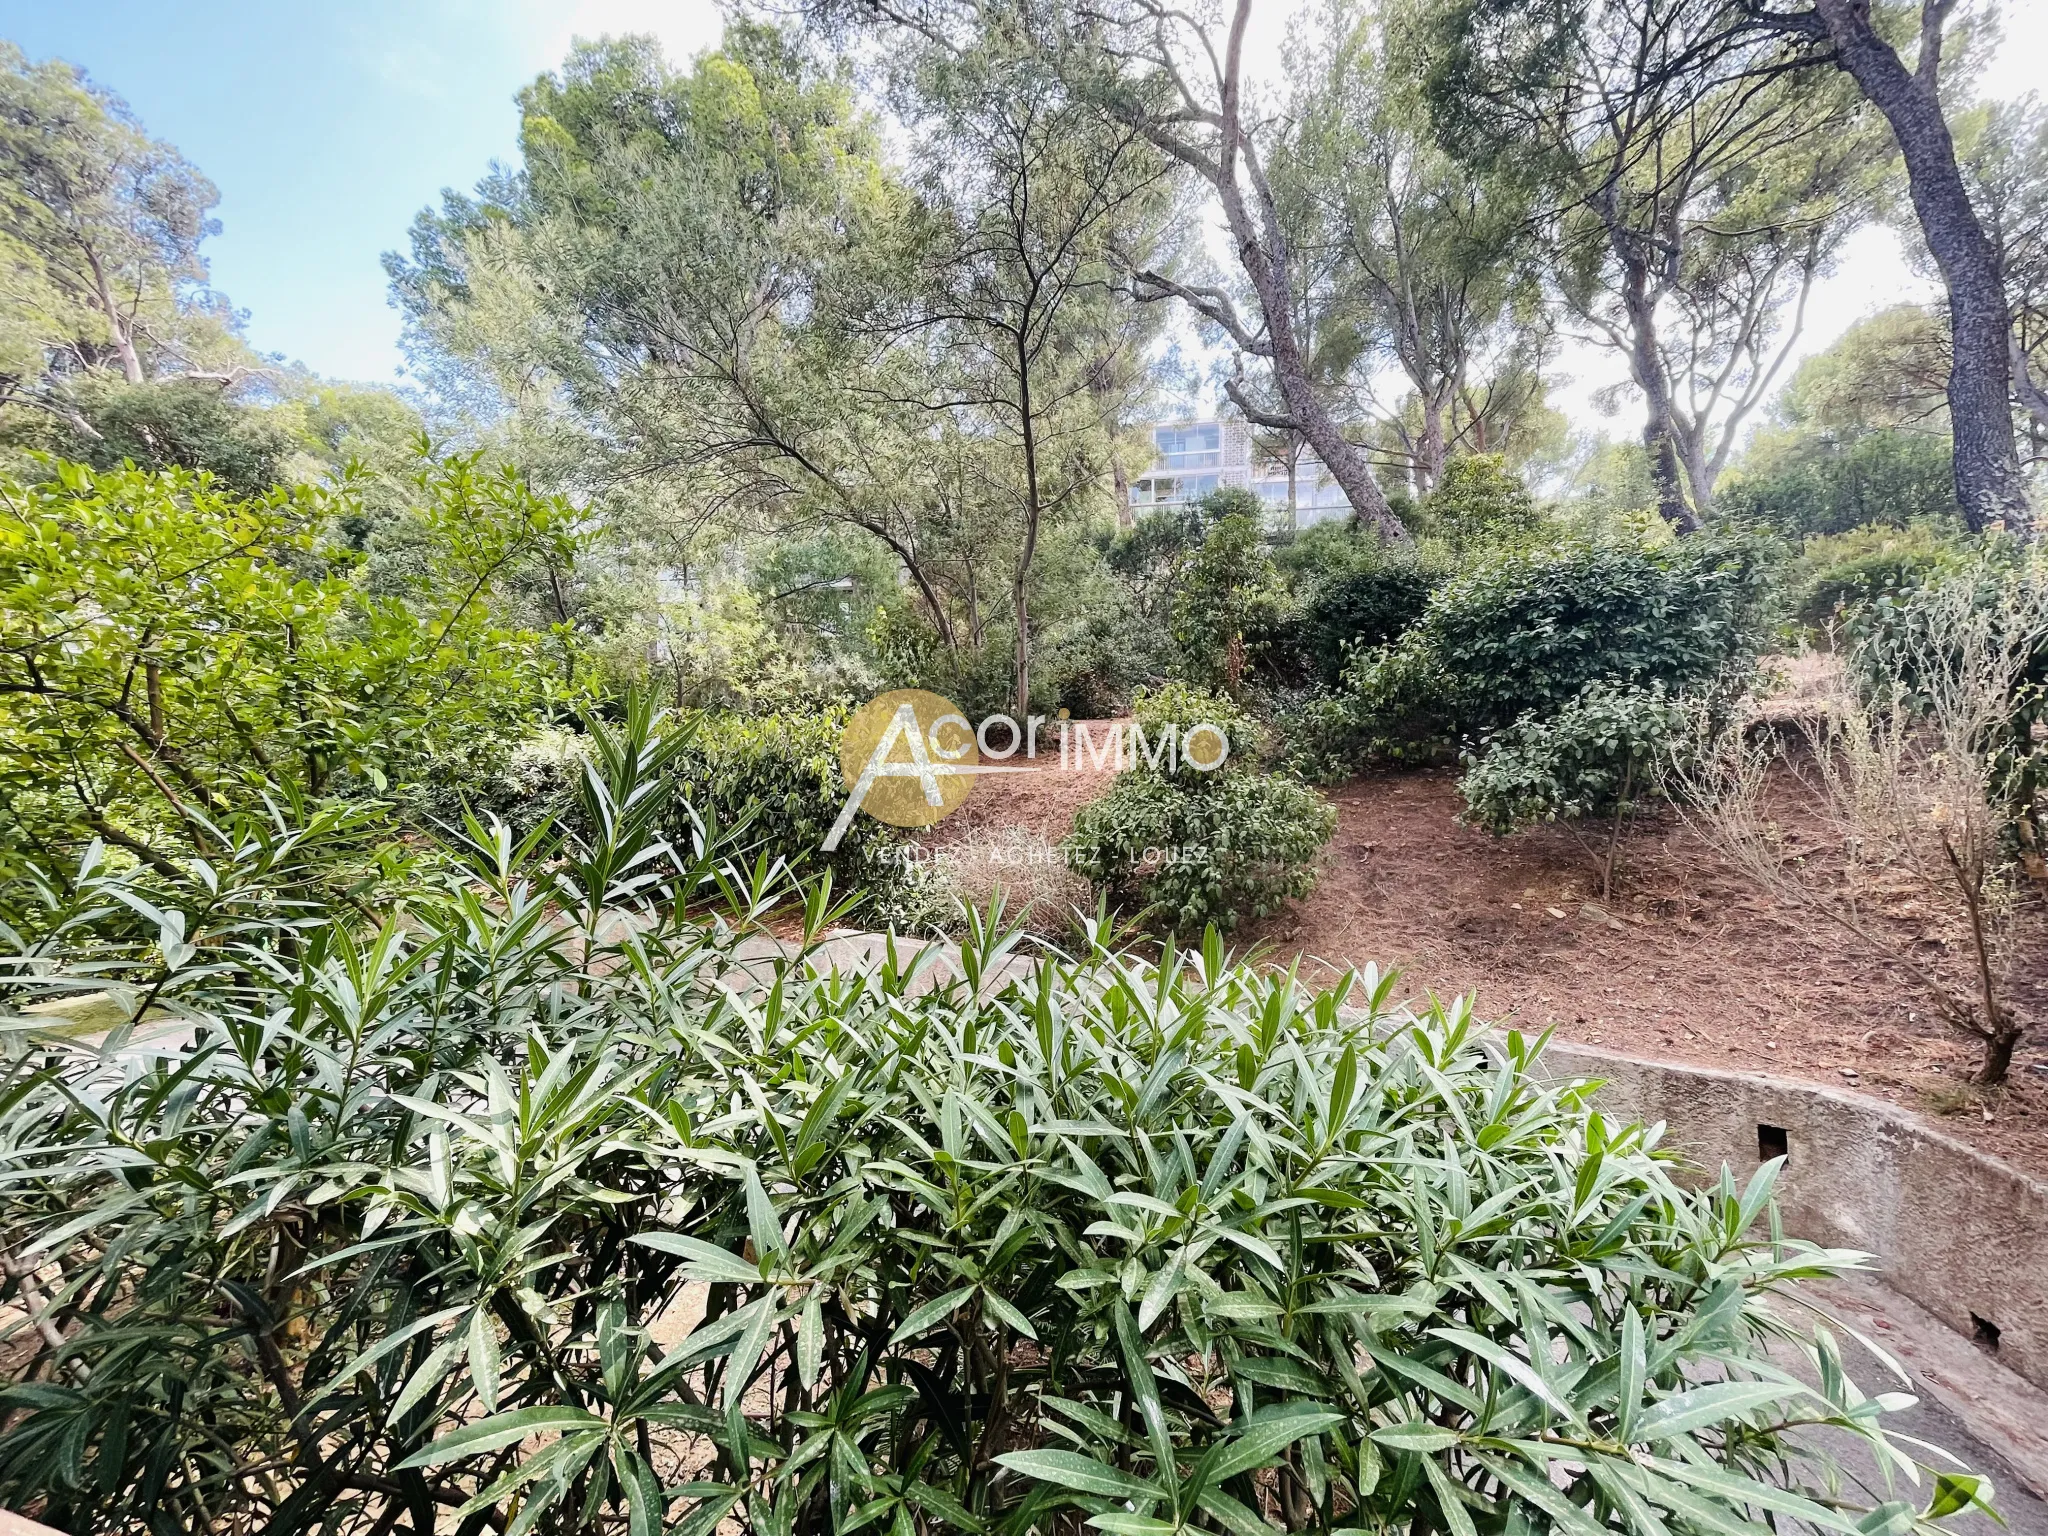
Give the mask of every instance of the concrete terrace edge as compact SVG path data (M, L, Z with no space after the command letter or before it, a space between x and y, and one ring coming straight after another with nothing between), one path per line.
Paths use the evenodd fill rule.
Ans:
M1686 1158L1700 1180L1716 1179L1724 1163L1743 1180L1761 1164L1768 1127L1781 1133L1787 1160L1777 1191L1786 1232L1820 1243L1869 1251L1880 1279L2036 1387L2048 1388L2048 1185L1945 1134L1907 1111L1861 1094L1723 1069L1649 1060L1553 1037L1537 1065L1551 1079L1599 1079L1602 1113L1667 1125L1667 1144Z

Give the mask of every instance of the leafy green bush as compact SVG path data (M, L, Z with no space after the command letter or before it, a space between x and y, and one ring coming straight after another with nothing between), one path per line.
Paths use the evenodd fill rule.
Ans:
M1958 520L1947 433L1901 430L1845 433L1811 432L1751 456L1716 495L1722 515L1766 526L1792 539L1811 534L1838 534L1873 523L1901 527L1920 521L1953 524Z
M1139 690L1132 701L1132 720L1150 742L1157 743L1169 728L1184 734L1192 726L1207 724L1221 729L1229 744L1222 767L1243 770L1258 764L1268 743L1268 731L1249 711L1232 700L1186 682L1170 681L1155 688ZM1183 754L1178 754L1172 773L1179 782L1193 783L1213 779L1213 769L1193 767ZM1209 765L1217 754L1207 732L1198 739L1197 759Z
M1417 765L1446 759L1452 752L1452 731L1443 700L1444 689L1432 654L1419 646L1394 644L1358 651L1348 667L1342 691L1313 695L1283 717L1287 767L1313 783L1333 783L1348 779L1367 763Z
M1710 685L1751 658L1764 636L1770 584L1764 548L1752 539L1698 535L1659 546L1620 541L1570 542L1507 554L1483 563L1437 592L1422 620L1405 640L1429 655L1440 675L1448 714L1459 733L1481 733L1509 725L1527 711L1554 712L1595 682L1662 686L1675 693Z
M1961 565L1968 556L1953 538L1925 523L1902 528L1876 524L1842 533L1809 536L1790 578L1791 618L1811 631L1820 632L1852 620L1864 606L1883 596L1903 596L1938 572Z
M1184 677L1236 697L1253 659L1247 639L1274 630L1287 594L1264 541L1263 512L1251 494L1232 487L1229 491L1253 504L1248 512L1222 490L1205 499L1205 510L1213 505L1221 510L1186 566L1173 607L1173 632Z
M475 826L399 913L198 922L154 888L93 868L36 961L12 973L17 1002L102 993L118 1017L171 998L194 1046L138 1056L49 1033L7 1052L0 1139L14 1379L0 1392L0 1502L75 1532L480 1530L632 1533L1102 1530L1121 1536L1204 1529L1267 1536L1272 1508L1297 1530L1748 1532L1759 1513L1843 1536L1908 1530L1916 1508L1834 1475L1808 1425L1834 1425L1890 1471L1911 1465L1883 1423L1902 1398L1865 1399L1786 1293L1857 1258L1777 1237L1770 1164L1745 1188L1682 1189L1652 1133L1591 1111L1588 1085L1551 1082L1519 1035L1489 1052L1463 1008L1409 1015L1372 971L1309 997L1292 977L1226 962L1219 938L1155 966L1103 948L1023 967L995 915L972 924L958 980L927 989L912 964L844 977L812 948L835 914L822 887L807 893L780 960L758 959L776 890L722 866L716 845L680 851L650 839L669 814L668 745L643 714L598 737L581 820L601 834L542 848ZM109 948L77 925L86 905L133 901L163 914L148 943ZM1981 1500L1978 1479L1945 1472L1931 1486L1930 1519ZM1803 1350L1813 1387L1782 1365Z
M1446 465L1439 486L1421 505L1423 525L1460 550L1523 542L1542 526L1543 512L1520 478L1507 469L1503 456L1482 454L1457 457Z
M1305 895L1314 886L1316 856L1335 828L1335 813L1319 796L1287 775L1260 772L1257 763L1265 732L1249 715L1229 701L1188 685L1174 684L1138 697L1134 720L1151 749L1168 730L1211 724L1228 736L1231 750L1221 765L1205 769L1191 766L1184 752L1171 768L1142 757L1117 778L1107 793L1080 809L1065 848L1071 865L1113 903L1169 931L1189 932L1213 922L1226 931L1245 921L1272 914L1287 900ZM1211 764L1218 753L1210 732L1197 735L1196 760Z
M1464 819L1501 836L1532 824L1563 822L1578 831L1583 822L1606 821L1609 832L1599 858L1604 896L1611 895L1616 845L1627 818L1658 792L1671 751L1686 732L1688 712L1657 685L1638 689L1595 683L1553 716L1527 715L1486 742L1483 753L1467 753L1468 770L1459 784L1467 806Z
M1120 775L1108 792L1078 812L1069 842L1071 864L1114 904L1165 930L1185 933L1213 922L1225 931L1271 913L1314 888L1316 856L1334 829L1335 813L1314 791L1283 775L1223 771L1207 784L1192 784L1136 770Z
M1699 535L1661 545L1629 540L1572 540L1495 554L1434 592L1420 620L1395 643L1355 657L1338 698L1316 711L1295 758L1318 776L1338 776L1371 759L1428 757L1456 742L1477 743L1530 714L1549 718L1597 683L1633 688L1659 686L1672 695L1720 691L1742 683L1766 632L1770 584L1764 543L1754 538Z
M461 457L423 466L413 488L426 541L416 580L395 591L370 591L360 579L360 556L324 542L324 530L352 505L350 490L300 487L247 498L186 470L103 472L59 462L37 483L0 482L0 844L33 850L46 869L62 873L95 839L167 873L189 855L219 856L226 844L219 825L282 800L395 798L422 814L451 809L447 769L484 776L570 692L562 659L574 636L514 627L501 606L507 587L535 562L566 566L574 559L576 513L563 501L536 496L519 476Z
M1326 687L1336 687L1353 655L1397 640L1421 615L1443 575L1424 560L1392 554L1376 564L1334 574L1318 583L1302 607L1299 619L1300 641L1315 679Z
M893 895L909 869L901 855L909 835L869 816L857 814L830 855L820 851L848 791L839 757L846 716L841 711L759 718L730 715L702 716L675 764L678 800L708 822L742 830L739 841L753 853L765 852L801 871L829 866L842 887ZM687 827L677 825L676 834L687 837Z
M821 849L847 793L839 752L847 714L830 710L762 717L713 712L695 716L671 763L678 814L667 832L686 845L696 833L692 817L717 833L729 835L750 860L763 854L803 873L831 869L842 888L863 889L893 911L912 870L903 855L909 835L868 816L855 816L832 854ZM572 823L580 813L578 797L589 762L593 737L552 727L528 738L469 805L477 814L499 817L522 837L551 817Z

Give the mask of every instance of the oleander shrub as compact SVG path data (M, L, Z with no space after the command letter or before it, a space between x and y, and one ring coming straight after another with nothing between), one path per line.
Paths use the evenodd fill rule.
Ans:
M839 756L846 712L827 709L762 716L710 711L695 716L675 733L682 739L669 770L677 781L671 835L688 842L697 822L729 833L750 858L764 854L802 873L829 868L843 888L859 888L897 908L910 899L911 865L902 857L908 835L871 817L857 816L830 855L821 846L848 792ZM556 727L536 732L511 753L508 764L467 800L470 811L503 819L521 837L550 819L572 821L580 814L579 791L594 739L582 732Z
M895 897L908 872L900 853L909 839L906 833L865 815L856 816L831 855L821 850L848 792L839 754L847 715L841 710L767 716L709 715L700 718L675 765L678 807L689 807L698 818L741 829L740 842L757 853L764 851L801 871L829 867L842 887Z
M846 976L814 949L836 914L827 885L785 892L725 861L715 840L680 849L660 839L674 785L659 724L643 714L603 740L580 793L591 836L526 845L485 824L437 850L403 910L210 924L131 876L88 867L47 943L4 982L15 1010L92 995L116 1016L174 1015L186 1039L142 1053L15 1018L0 1105L11 1380L0 1393L0 1503L71 1531L584 1533L1165 1532L1746 1532L1787 1521L1845 1536L1902 1533L1982 1501L1984 1484L1954 1470L1909 1487L1915 1443L1886 1433L1899 1396L1865 1397L1793 1293L1860 1260L1779 1234L1769 1164L1747 1185L1681 1186L1654 1130L1608 1122L1518 1034L1489 1049L1465 1009L1396 1007L1390 976L1347 974L1327 993L1226 959L1218 937L1152 964L1104 945L1026 960L996 911L972 922L952 981L893 949L876 970ZM106 901L156 911L148 942L98 942L79 917ZM1835 1477L1814 1425L1855 1439L1877 1475Z

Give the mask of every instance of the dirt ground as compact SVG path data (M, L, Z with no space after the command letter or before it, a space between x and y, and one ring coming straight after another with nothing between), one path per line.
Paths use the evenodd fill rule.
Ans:
M1838 934L1799 912L1782 911L1670 815L1638 824L1623 841L1613 900L1601 905L1599 873L1569 830L1544 828L1503 839L1459 825L1455 772L1440 770L1363 778L1328 792L1339 818L1315 892L1287 912L1234 937L1263 944L1280 964L1302 956L1305 978L1331 979L1347 965L1399 966L1411 999L1473 994L1480 1017L1655 1058L1755 1071L1869 1093L1924 1114L1951 1134L2039 1173L2048 1174L2048 1029L2038 1029L2019 1049L2008 1086L1988 1094L1967 1083L1978 1049L1937 1019L1907 972L1850 951ZM1086 888L1050 856L1079 806L1108 787L1108 772L1055 772L1056 758L1032 773L981 779L968 803L929 836L963 894L983 895L994 882L1033 905L1034 926L1054 928L1067 903L1086 900ZM2015 1000L2038 1025L2048 1013L2048 957L2021 980Z

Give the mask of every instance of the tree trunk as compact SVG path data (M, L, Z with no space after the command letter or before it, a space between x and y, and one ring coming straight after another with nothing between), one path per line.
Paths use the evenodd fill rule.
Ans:
M1419 487L1422 497L1431 494L1441 483L1447 455L1443 402L1436 393L1424 391L1421 396L1423 405L1423 428L1417 463Z
M1707 461L1704 443L1704 422L1689 420L1680 425L1674 416L1674 426L1679 443L1679 450L1692 498L1692 504L1701 517L1711 517L1713 513L1713 486L1716 474Z
M1025 530L1014 574L1012 592L1016 631L1014 705L1018 720L1029 716L1031 643L1028 606L1028 577L1034 558L1042 511L1040 490L1027 322L1016 331L1015 358L1025 489Z
M1682 467L1673 418L1669 384L1657 343L1655 303L1648 291L1648 274L1641 261L1628 250L1619 230L1611 230L1611 240L1624 266L1623 301L1630 329L1632 374L1645 397L1646 413L1642 436L1661 517L1682 535L1697 531L1699 523L1685 496Z
M1014 655L1015 681L1014 706L1017 718L1021 720L1029 716L1031 643L1029 630L1028 599L1025 578L1026 567L1020 563L1013 587L1013 602L1016 630Z
M1251 0L1237 0L1231 23L1221 97L1218 153L1208 177L1217 191L1243 267L1260 304L1275 382L1293 427L1304 437L1344 492L1358 520L1388 538L1406 541L1407 532L1374 480L1364 452L1344 436L1338 423L1317 396L1294 330L1289 244L1263 180L1250 162L1241 120L1241 77L1243 42L1251 11ZM1260 213L1256 220L1245 198L1239 175L1251 170Z
M109 325L122 365L125 382L132 385L144 383L145 376L132 336L131 328L122 314L112 292L110 281L97 252L88 248L87 256L95 281L100 308Z
M1986 1042L1985 1054L1975 1079L1981 1086L1996 1086L2006 1081L2014 1053L2024 1034L2023 1029L2006 1022Z
M1364 452L1343 435L1339 425L1317 397L1286 317L1286 300L1267 301L1265 288L1254 279L1267 315L1275 379L1291 419L1345 494L1358 521L1392 540L1405 540L1408 533L1374 480ZM1246 264L1249 269L1253 258L1247 253Z
M1947 394L1951 417L1955 490L1966 524L1975 532L1999 524L2022 528L2030 518L2010 410L2010 319L1996 255L1970 202L1937 93L1941 18L1925 18L1918 71L1912 73L1872 27L1869 0L1815 0L1815 9L1835 47L1838 61L1889 122L1906 164L1912 201L1926 242L1941 271L1948 292L1953 355Z

